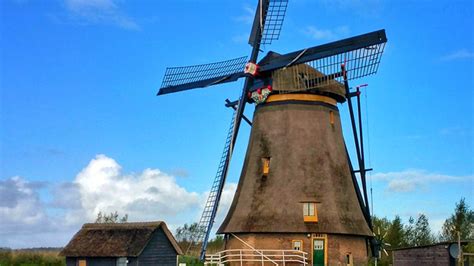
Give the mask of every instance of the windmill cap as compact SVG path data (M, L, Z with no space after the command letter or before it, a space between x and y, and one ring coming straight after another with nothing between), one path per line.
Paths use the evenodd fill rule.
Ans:
M320 83L320 85L315 86L311 86L314 81L322 78L329 74L334 74L332 73L323 73L307 64L299 64L275 70L271 72L273 90L278 93L289 93L302 92L323 95L333 98L339 102L344 102L346 98L345 95L345 88L343 84L333 79L327 80ZM258 63L258 65L263 65L271 63L271 61L279 57L281 54L271 51L269 51L266 56L261 59Z

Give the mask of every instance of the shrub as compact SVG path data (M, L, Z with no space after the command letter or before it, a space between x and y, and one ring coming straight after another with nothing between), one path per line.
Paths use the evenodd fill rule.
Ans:
M0 250L0 266L66 266L65 259L66 258L58 256L56 252L36 252L14 251L9 251Z
M191 265L194 266L201 266L205 265L199 260L199 258L191 256L181 255L180 257L179 255L178 262L181 263L186 263L187 266Z
M12 252L9 250L2 250L4 249L0 250L0 266L7 266L12 265Z

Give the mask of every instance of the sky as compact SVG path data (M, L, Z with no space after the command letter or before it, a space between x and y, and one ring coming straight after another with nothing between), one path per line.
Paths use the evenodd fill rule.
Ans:
M141 0L137 1L115 0L3 0L0 6L0 247L59 247L65 245L84 222L93 222L99 211L128 214L130 221L164 220L172 229L198 220L218 165L232 113L224 104L225 99L237 100L243 81L156 97L166 67L208 63L249 55L251 48L247 43L257 1ZM261 57L270 50L285 53L381 29L386 29L388 41L377 75L350 82L352 86L368 83L362 94L365 145L369 168L375 169L369 174L368 186L372 189L373 212L378 216L392 218L399 214L405 223L409 217L425 213L435 234L439 231L445 219L452 214L456 203L463 197L474 208L474 95L474 30L472 25L473 1L290 0L280 39L271 45L263 46ZM250 130L248 125L242 123L216 223L220 224L232 200L242 165ZM339 106L348 145L354 156L346 103ZM246 107L246 116L252 117L254 106Z

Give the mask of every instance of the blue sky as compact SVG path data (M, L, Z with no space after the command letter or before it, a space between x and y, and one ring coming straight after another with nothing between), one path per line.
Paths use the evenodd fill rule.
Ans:
M155 96L166 67L207 63L250 54L247 42L256 1L197 1L53 0L47 1L9 0L0 2L0 247L63 246L81 224L93 220L98 210L129 213L130 220L165 220L173 227L196 220L216 171L232 112L224 107L224 99L237 99L243 81L159 97ZM375 215L391 217L398 214L405 220L420 213L426 213L434 230L438 230L462 196L474 207L474 140L473 136L474 114L474 31L472 26L473 2L464 1L290 0L280 40L263 48L264 54L271 50L284 53L384 28L389 39L378 74L351 84L370 83L363 96L365 131L370 162ZM232 198L244 156L250 128L243 124L234 155L219 220L223 216ZM350 138L347 105L340 105L345 135ZM252 116L253 107L249 106L245 114Z

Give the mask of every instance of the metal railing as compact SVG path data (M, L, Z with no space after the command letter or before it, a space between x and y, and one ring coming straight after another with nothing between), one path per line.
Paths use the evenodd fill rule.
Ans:
M255 265L281 265L285 266L287 263L293 265L297 264L300 265L308 265L307 257L308 253L296 250L273 250L233 249L228 249L215 254L207 255L206 254L205 265L215 265L219 266L228 263L244 265L244 264L251 263Z

